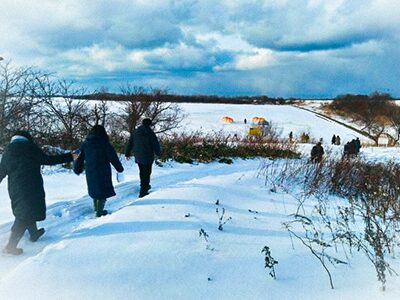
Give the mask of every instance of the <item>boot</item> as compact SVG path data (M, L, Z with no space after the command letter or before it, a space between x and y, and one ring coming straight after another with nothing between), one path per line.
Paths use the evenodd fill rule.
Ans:
M10 247L8 244L3 250L3 253L7 254L16 255L14 256L21 255L23 253L23 249L21 248L14 247Z
M98 208L97 210L98 206L98 200L97 199L93 199L93 203L94 211L97 212Z
M30 241L35 242L42 236L45 232L44 228L42 228L38 229L35 221L31 221L33 222L27 223L27 229L30 235Z
M31 242L35 242L45 233L45 229L43 228L38 229L36 232L33 233L30 233L30 240Z
M106 204L106 199L98 199L97 202L97 207L96 216L99 217L104 216L108 214L108 211L106 210L104 210L105 202Z
M19 241L22 237L22 236L15 234L16 233L12 231L10 236L9 241L5 248L3 249L3 253L14 255L19 255L23 253L23 249L22 248L18 248L16 247Z
M144 189L146 190L142 190L141 188L139 195L139 198L141 198L149 194L148 190Z
M103 211L99 211L96 213L96 217L100 217L108 215L108 211L106 210L101 210Z

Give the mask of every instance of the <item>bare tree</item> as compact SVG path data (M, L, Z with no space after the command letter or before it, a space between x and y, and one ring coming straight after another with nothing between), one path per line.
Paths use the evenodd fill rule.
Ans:
M103 96L109 94L109 89L105 86L101 86L101 87L95 90L92 94L93 95L98 95L99 99L95 99L97 100L93 107L90 109L89 114L89 119L87 120L91 127L92 126L97 125L99 124L103 126L106 126L108 119L112 119L113 115L110 111L108 103L104 98Z
M82 88L76 88L74 82L65 80L54 80L49 76L43 76L40 78L36 78L40 88L37 97L42 101L39 109L42 119L53 122L50 124L51 130L52 138L63 146L72 147L76 147L88 130L88 113L87 101L78 99L78 96L83 96L86 91Z
M362 127L361 130L366 132L366 133L375 143L377 145L380 137L387 132L387 130L390 125L390 118L391 112L394 106L393 99L389 94L375 92L368 96L364 95L345 95L336 97L330 106L335 110L350 117Z
M146 116L151 119L155 127L155 133L165 133L169 131L178 127L185 117L185 115L179 105L175 103L169 103L162 101L163 97L167 92L164 90L157 89L153 89L151 93L152 98L154 99L146 112Z
M156 89L152 89L148 93L143 87L139 87L128 84L125 85L127 86L121 87L121 92L128 100L125 102L122 113L120 115L119 122L121 129L130 132L138 125L140 120L146 117L151 119L155 128L155 133L165 133L179 126L184 117L183 111L178 104L170 103L163 101L163 96L167 94L166 90Z
M8 134L13 130L23 128L28 129L30 123L29 121L30 111L34 103L34 96L32 83L34 76L38 72L29 67L13 68L10 62L5 62L4 64L0 63L0 141L3 141Z
M90 118L88 119L88 123L92 126L100 124L100 125L105 126L110 115L109 108L107 101L101 101L98 103L96 103L89 113Z
M398 106L394 105L393 106L390 110L388 118L389 120L392 131L389 133L388 131L386 134L389 139L391 145L395 145L399 142L400 138L400 109Z

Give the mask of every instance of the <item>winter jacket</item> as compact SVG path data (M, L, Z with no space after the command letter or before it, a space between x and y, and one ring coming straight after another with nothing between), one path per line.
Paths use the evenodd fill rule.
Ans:
M125 155L129 157L132 150L135 157L135 162L139 164L150 165L154 162L155 155L160 156L161 154L161 150L159 142L155 134L152 129L148 126L143 126L143 125L137 128L131 135L126 148Z
M314 161L320 162L322 159L323 153L324 155L324 150L322 146L320 145L314 145L311 151L311 160Z
M40 221L46 219L46 214L45 193L43 185L43 179L41 173L41 165L54 165L72 161L73 157L70 153L53 156L46 155L39 147L32 142L26 139L19 139L10 143L5 150L0 165L0 183L5 176L8 176L8 190L11 201L12 210L14 215L17 219L22 219L28 221Z
M114 189L112 182L112 176L110 162L118 172L123 172L124 170L115 150L106 138L93 135L89 135L80 147L80 154L74 165L74 172L79 175L85 169L89 195L94 199L105 199L116 195Z

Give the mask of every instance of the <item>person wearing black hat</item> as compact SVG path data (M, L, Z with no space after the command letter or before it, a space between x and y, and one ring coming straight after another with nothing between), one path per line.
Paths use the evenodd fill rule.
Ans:
M125 156L129 161L131 154L132 150L135 157L135 161L138 165L139 169L140 185L140 190L139 197L143 197L147 195L151 187L150 184L150 178L152 170L152 165L156 156L161 156L161 148L158 140L154 132L150 127L152 123L151 119L146 118L142 120L142 125L133 131L126 146Z
M114 148L109 141L109 138L104 127L101 125L95 125L92 129L80 148L80 154L74 165L74 172L79 175L85 167L86 178L89 196L93 199L94 209L97 217L108 215L108 211L103 209L108 198L116 195L112 181L111 164L120 173L124 171L123 167Z
M0 182L8 175L8 191L15 220L12 226L9 241L3 251L5 253L15 255L22 254L23 250L17 246L25 231L28 230L32 242L37 241L45 232L44 228L37 229L36 222L44 220L46 216L45 194L41 172L41 165L54 165L72 161L77 156L70 153L60 155L50 156L46 154L35 144L31 135L26 131L17 131L12 137L10 143L6 148L3 154L0 165Z

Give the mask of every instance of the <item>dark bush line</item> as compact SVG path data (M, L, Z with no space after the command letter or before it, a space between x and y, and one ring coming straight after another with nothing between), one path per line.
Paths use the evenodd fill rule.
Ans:
M293 98L284 99L280 97L276 98L263 95L257 96L234 96L202 95L185 95L167 94L163 94L161 101L165 102L180 103L199 103L234 104L275 104L279 105L288 104L292 104L297 100ZM75 97L78 99L112 101L154 101L154 96L150 94L146 93L138 95L126 95L115 93L94 93Z
M176 136L161 139L162 150L162 155L160 161L172 160L183 163L188 163L201 162L206 163L214 161L218 161L226 163L232 163L231 158L242 158L244 159L257 157L280 158L298 158L301 156L295 150L293 145L285 142L269 142L265 139L261 139L253 141L247 138L240 138L233 136L224 137L217 135L210 137L187 135Z

